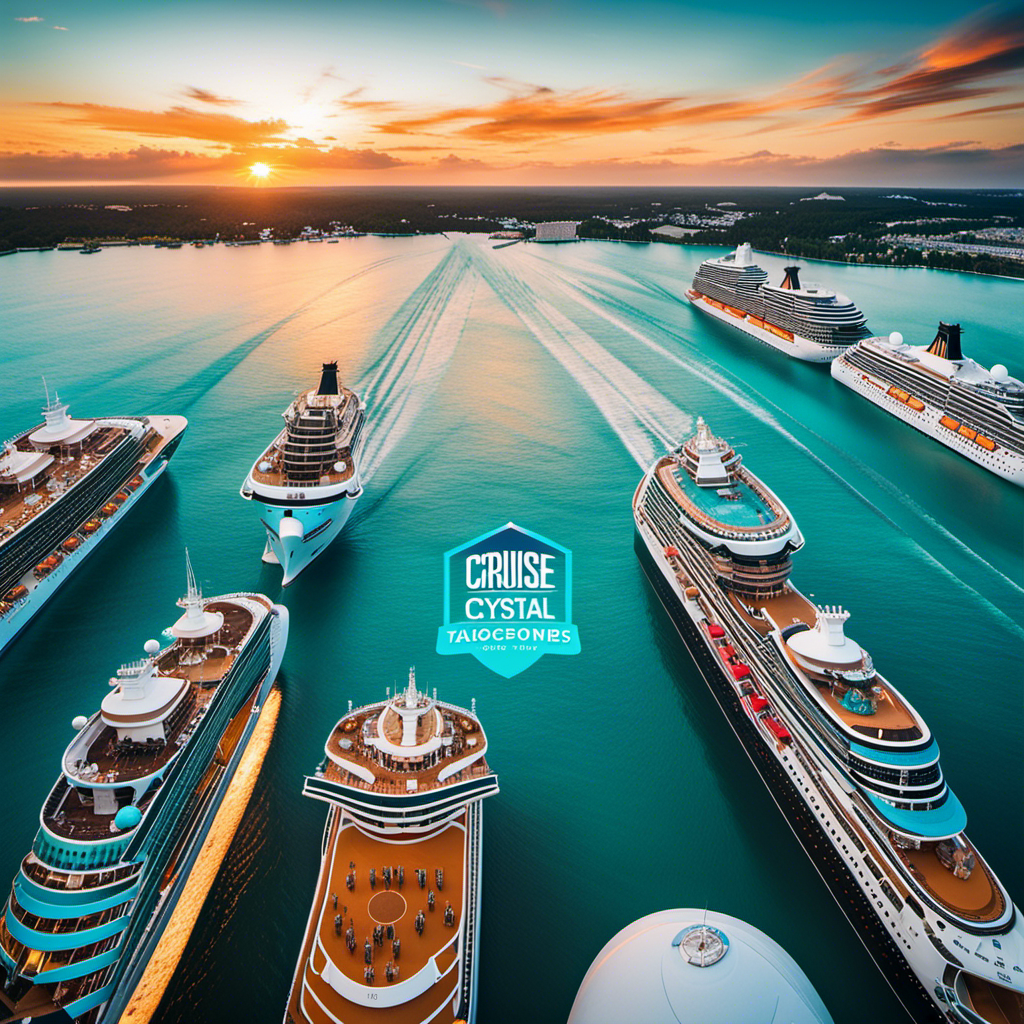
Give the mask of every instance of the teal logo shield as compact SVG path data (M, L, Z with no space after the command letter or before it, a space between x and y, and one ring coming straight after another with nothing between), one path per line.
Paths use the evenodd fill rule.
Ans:
M470 654L495 673L509 678L527 669L545 654L575 655L581 651L577 627L571 622L572 598L572 552L566 547L511 523L478 537L444 553L444 624L439 628L436 651L443 655Z

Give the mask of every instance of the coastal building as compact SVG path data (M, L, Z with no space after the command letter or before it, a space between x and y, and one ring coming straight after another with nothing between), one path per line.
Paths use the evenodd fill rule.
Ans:
M577 240L577 231L579 222L573 221L559 221L557 222L546 222L537 224L536 229L535 242L560 242Z

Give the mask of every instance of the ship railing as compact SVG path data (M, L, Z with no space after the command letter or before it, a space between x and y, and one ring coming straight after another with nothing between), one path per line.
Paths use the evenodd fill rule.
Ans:
M21 906L12 893L10 904L13 914L22 924L36 932L51 934L74 933L101 926L111 921L125 916L130 908L130 901L118 905L83 917L45 918L33 914Z

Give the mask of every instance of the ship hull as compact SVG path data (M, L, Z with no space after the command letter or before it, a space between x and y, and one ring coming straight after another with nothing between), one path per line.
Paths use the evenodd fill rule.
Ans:
M42 579L37 579L30 568L19 581L29 592L8 613L0 618L0 655L20 633L81 564L125 517L125 513L136 504L167 468L169 460L179 444L184 432L183 426L181 431L163 447L157 458L140 471L143 482L128 497L115 514L104 520L96 532L88 536L76 550L63 556L61 563Z
M793 333L792 340L780 337L750 322L745 315L739 316L712 306L699 293L687 291L686 296L691 305L696 309L736 329L762 343L793 358L804 361L820 363L830 362L846 350L847 345L824 345Z
M362 492L361 488L357 493L329 503L286 507L268 503L255 496L261 510L261 518L267 537L263 558L264 562L281 565L283 572L282 586L289 586L305 568L314 561L343 530Z
M944 411L922 401L924 408L918 411L888 394L890 383L881 378L877 379L837 358L832 364L831 373L833 378L893 416L960 455L1019 486L1024 487L1024 456L1017 455L1001 446L994 452L988 451L970 439L940 424Z
M721 661L710 650L678 590L668 577L657 544L638 527L634 533L634 547L642 568L733 731L797 839L883 976L912 1019L920 1024L938 1022L944 1019L922 984L917 973L878 918L877 912L819 818L814 814L795 783L745 712L734 683L726 675Z

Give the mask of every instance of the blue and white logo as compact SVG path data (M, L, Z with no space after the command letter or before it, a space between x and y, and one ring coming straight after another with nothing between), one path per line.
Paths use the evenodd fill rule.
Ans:
M444 625L438 629L437 654L471 654L490 670L509 678L525 670L546 654L576 655L581 651L577 627L571 623L572 581L572 553L566 547L511 523L476 538L445 553L444 602Z

